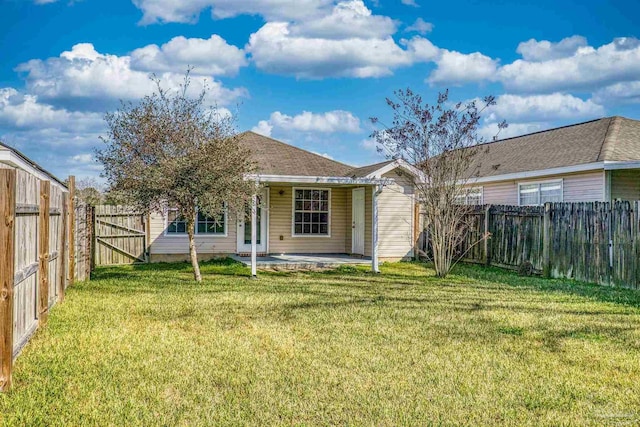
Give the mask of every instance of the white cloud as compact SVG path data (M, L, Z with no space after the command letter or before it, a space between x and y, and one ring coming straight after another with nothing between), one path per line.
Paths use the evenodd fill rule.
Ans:
M587 46L587 39L581 36L575 35L564 39L559 42L554 43L546 40L538 41L532 38L526 42L521 42L518 46L516 51L521 54L525 61L544 61L568 57L574 55L579 49Z
M482 125L478 130L479 136L490 142L497 133L501 139L516 136L551 128L558 120L573 122L598 118L605 114L605 108L590 99L584 100L569 94L553 93L554 94L525 96L509 94L501 95L496 98L496 105L488 107L482 114ZM500 130L497 125L505 119L509 127ZM474 100L481 106L479 99Z
M632 82L624 82L611 85L598 90L594 94L593 99L597 102L606 104L611 103L640 103L640 81L634 81Z
M374 139L370 138L366 138L360 142L360 146L366 150L369 151L377 153L378 151L377 147L378 147L377 143Z
M11 129L54 129L64 132L75 132L80 133L97 131L104 129L104 122L101 114L88 112L75 112L64 109L57 109L50 105L39 103L37 96L19 93L15 88L0 88L0 126Z
M412 25L408 26L405 30L407 32L416 32L424 35L425 34L429 33L433 30L434 26L433 24L425 21L419 17Z
M430 75L427 80L430 84L459 84L469 82L474 82L494 79L498 65L498 61L493 59L478 52L469 54L465 54L455 51L451 51L444 49L440 49L439 57L435 60L437 67Z
M78 154L71 157L70 160L71 163L75 163L86 164L95 162L95 157L91 154L86 153L84 154Z
M266 20L286 20L318 17L332 5L333 0L133 0L134 5L144 12L141 24L150 24L158 22L169 22L192 23L197 21L200 14L203 10L211 8L211 13L214 18L228 18L244 14L263 16Z
M313 153L326 158L332 160L334 160L334 158L330 155L327 153L322 153L314 151L311 152Z
M517 122L550 122L556 120L572 120L596 118L605 115L604 108L590 99L586 101L569 94L554 93L545 95L522 96L509 94L501 95L496 98L496 105L488 107L483 116L489 122L499 122L503 120Z
M266 136L270 137L272 133L273 127L267 120L261 120L258 124L251 129L253 132Z
M395 68L411 65L413 61L411 53L399 47L391 37L382 39L374 38L370 39L356 38L337 40L296 36L291 33L290 24L270 22L266 24L250 37L250 41L246 48L258 68L271 73L291 75L301 78L352 77L364 78L390 75Z
M486 142L494 140L494 137L501 139L524 135L552 127L547 123L509 123L508 127L500 130L497 123L489 123L482 126L478 129L478 136Z
M334 39L343 39L356 37L368 39L388 37L396 32L397 24L393 19L385 16L375 15L367 8L362 0L346 0L336 4L331 13L318 19L306 20L290 26L291 35L313 38Z
M277 111L271 114L269 120L260 121L253 131L269 136L274 128L284 131L331 133L345 132L348 133L357 133L361 131L360 124L360 120L350 112L341 110L336 110L323 113L314 113L305 111L295 116L290 116Z
M186 38L182 36L175 37L161 46L153 44L134 50L131 54L131 68L135 70L158 72L169 72L184 73L188 67L193 67L193 72L202 75L222 75L231 76L236 75L241 67L247 65L247 60L243 51L235 46L228 44L224 39L217 35L212 35L209 39L193 38Z
M501 68L498 77L508 91L528 92L532 93L577 90L594 91L600 88L614 84L629 81L637 81L640 74L640 40L633 38L616 38L613 42L596 48L589 46L580 47L570 56L536 62L524 60L518 60Z
M147 72L138 71L131 68L131 57L98 53L91 43L82 43L72 47L71 51L63 52L60 56L43 60L35 59L19 65L17 70L26 74L26 85L29 92L53 104L81 106L87 109L103 111L108 107L112 107L119 99L128 100L137 99L154 92L154 83L150 80ZM191 94L198 94L205 85L209 88L208 102L223 105L229 104L241 96L246 96L246 89L227 89L219 82L205 76L194 74L191 81ZM183 81L184 73L165 72L158 75L167 89L178 88Z
M419 7L419 6L416 2L416 0L401 0L401 2L402 4L414 7Z

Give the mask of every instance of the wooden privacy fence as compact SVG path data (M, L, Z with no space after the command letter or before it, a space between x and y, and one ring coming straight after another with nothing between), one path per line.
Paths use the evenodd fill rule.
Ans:
M130 207L104 205L93 208L94 216L95 249L94 260L96 266L139 263L148 262L148 237L147 233L148 227L146 216Z
M569 203L548 203L544 206L528 207L496 205L476 206L465 216L466 232L458 253L464 261L515 269L529 261L534 271L549 277L568 278L595 283L640 289L640 201L607 203L599 202ZM428 234L425 230L421 243L423 252L430 253ZM486 232L491 236L485 241L481 241Z
M49 311L54 304L64 299L65 289L78 277L73 271L88 269L83 262L75 263L77 256L68 243L74 241L76 236L75 217L74 189L75 181L72 176L69 181L70 193L62 185L43 180L23 170L1 167L0 175L0 391L8 390L11 384L11 373L14 360L38 328L46 323Z

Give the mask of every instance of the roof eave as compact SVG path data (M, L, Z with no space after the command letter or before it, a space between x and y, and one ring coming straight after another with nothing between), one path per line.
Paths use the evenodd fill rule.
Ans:
M245 177L248 179L255 180L261 183L281 183L304 184L331 184L354 185L379 185L388 184L391 180L387 178L370 178L366 177L362 178L332 176L306 176L284 175L250 174Z

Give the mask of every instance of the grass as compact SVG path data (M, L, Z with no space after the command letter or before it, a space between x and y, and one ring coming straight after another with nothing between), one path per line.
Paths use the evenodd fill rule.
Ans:
M47 327L40 330L15 363L13 391L0 396L0 424L10 425L442 425L640 425L640 293L566 281L525 278L494 269L460 266L446 281L433 277L433 271L419 264L385 264L379 276L354 267L315 273L262 273L259 280L248 280L246 269L229 261L204 264L205 283L193 284L187 264L172 264L99 269L91 282L77 284L68 291L66 302L54 308Z

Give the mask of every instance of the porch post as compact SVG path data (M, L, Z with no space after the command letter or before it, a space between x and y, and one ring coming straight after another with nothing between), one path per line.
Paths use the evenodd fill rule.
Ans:
M251 274L254 279L257 275L257 217L257 194L254 193L252 196L251 221Z
M375 185L372 189L372 267L371 265L373 273L379 273L378 246L378 195L382 189L379 185Z

